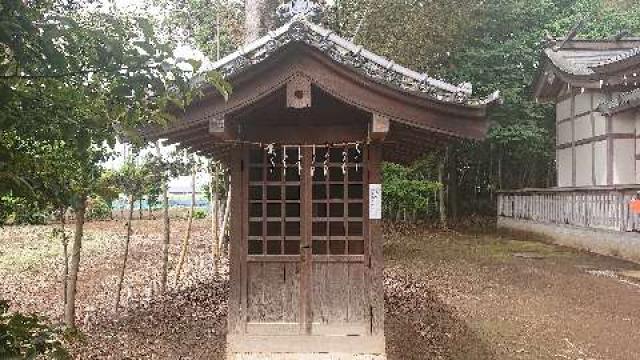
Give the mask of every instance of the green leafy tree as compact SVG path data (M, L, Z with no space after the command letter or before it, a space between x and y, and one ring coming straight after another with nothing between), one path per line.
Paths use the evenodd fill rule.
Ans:
M102 172L95 190L95 194L104 201L107 206L109 210L109 218L113 218L113 205L115 201L119 198L120 193L120 189L118 185L118 175L116 171L110 170L106 170Z
M42 2L25 2L18 0L9 0L0 4L0 89L0 197L0 213L4 218L11 212L9 199L17 198L57 209L61 198L68 203L75 213L75 225L65 315L66 324L74 327L76 290L87 198L97 190L102 169L99 164L108 157L118 135L136 140L135 128L149 124L166 124L200 92L191 88L190 78L199 65L195 62L172 58L174 44L160 40L156 35L153 24L149 19L120 12L114 9L83 10L81 3L60 1ZM225 95L229 89L214 72L204 76Z
M438 192L441 188L442 184L435 180L429 180L429 176L424 176L425 166L409 167L391 163L385 163L383 166L383 210L385 217L398 220L408 220L414 222L419 219L423 219L435 217L438 213Z
M128 197L129 204L126 228L127 229L124 248L123 261L117 284L115 306L115 310L118 311L120 305L121 293L127 264L128 260L129 248L132 232L132 220L135 201L140 200L145 193L151 175L150 168L142 164L137 164L131 156L116 175L116 182L122 193Z
M190 45L199 49L210 59L214 61L236 50L237 47L243 44L244 36L244 2L237 0L187 0L183 1L169 0L154 0L153 2L165 11L166 16L163 16L162 30L182 43Z
M61 339L61 333L45 323L45 319L36 315L27 315L9 311L9 305L7 301L0 300L0 358L5 359L32 359L41 358L62 360L71 358L69 354L64 348Z
M449 150L448 185L451 194L461 193L460 199L449 199L455 204L460 201L464 211L484 211L493 213L493 194L496 189L555 186L555 127L553 106L536 104L531 93L531 85L538 71L543 39L548 34L559 37L565 36L578 21L587 19L578 33L580 37L595 38L606 38L622 30L640 33L640 9L635 1L583 0L500 0L487 2L467 1L436 1L336 0L327 24L342 35L395 61L455 83L469 81L475 85L474 93L480 97L500 89L504 104L491 110L489 116L492 125L486 142L464 141L456 144Z

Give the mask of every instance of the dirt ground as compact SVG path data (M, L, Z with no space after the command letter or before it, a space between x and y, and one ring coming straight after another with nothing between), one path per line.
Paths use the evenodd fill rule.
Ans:
M453 231L387 226L385 248L385 284L387 349L390 360L411 359L582 359L623 360L640 358L640 282L632 276L640 273L640 265L495 233L491 228ZM69 342L76 359L223 359L225 335L227 279L223 272L214 272L210 257L208 225L207 219L196 221L185 276L176 286L174 274L170 274L171 291L163 296L157 295L161 254L161 221L136 221L124 294L124 310L113 312L115 286L123 249L124 221L88 223L83 249L78 299L78 319L83 334ZM10 299L15 310L44 313L54 322L61 320L61 247L58 241L50 238L51 225L0 228L0 298ZM175 263L187 221L174 221L170 261Z

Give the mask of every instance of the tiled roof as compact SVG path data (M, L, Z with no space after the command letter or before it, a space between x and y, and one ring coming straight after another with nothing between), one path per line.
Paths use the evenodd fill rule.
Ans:
M636 57L640 57L640 47L638 47L619 54L614 57L604 61L594 66L591 67L594 69L599 68L612 64L620 62Z
M618 41L602 41L572 40L568 42L569 46L564 47L560 49L556 48L548 48L544 50L545 54L554 66L567 74L577 76L591 76L602 72L606 72L608 66L637 57L640 59L640 39L635 38L630 40Z
M331 31L315 24L310 21L303 15L298 15L281 27L260 38L212 64L211 70L220 71L225 78L233 76L253 65L262 62L279 49L291 43L303 43L319 50L337 62L351 67L361 74L376 81L403 91L421 94L438 101L470 105L484 105L500 99L498 91L484 99L472 99L472 85L468 83L453 85L446 82L412 70L371 52L335 34Z
M616 95L610 100L604 102L599 106L598 110L601 112L610 114L626 110L632 108L640 107L640 88L627 92Z

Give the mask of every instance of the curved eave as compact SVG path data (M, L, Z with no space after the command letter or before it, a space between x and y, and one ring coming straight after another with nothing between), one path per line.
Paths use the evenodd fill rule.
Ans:
M294 77L303 76L310 80L312 86L342 102L372 114L384 115L391 120L391 130L385 141L385 157L391 161L409 163L429 149L437 149L458 138L483 139L488 131L489 123L486 117L488 107L500 100L496 95L485 102L473 104L439 101L426 94L397 87L364 75L351 66L336 61L323 52L304 43L294 42L282 47L265 59L238 72L228 78L234 89L227 102L211 87L205 89L203 96L191 104L176 122L165 128L147 128L142 131L147 140L166 138L172 143L180 143L182 147L223 160L233 151L234 144L212 136L209 132L209 124L211 119L229 121L232 126L246 117L242 114L280 93ZM347 112L344 121L350 121Z
M605 64L599 65L597 67L593 67L593 69L597 74L601 75L605 75L629 71L637 71L640 67L640 49L635 55L619 60Z
M625 82L625 78L626 72L632 71L633 72L637 71L640 77L640 53L622 59L601 64L594 66L581 69L574 66L560 56L552 49L545 49L543 52L541 62L543 70L538 73L534 83L534 91L536 99L540 102L552 102L561 88L560 83L568 84L573 87L597 89L602 87L602 81L611 82L615 84L620 84ZM550 73L553 72L554 81L550 81Z
M367 76L353 66L338 62L333 59L320 50L303 42L293 42L282 47L268 59L238 71L226 79L234 88L248 80L248 81L265 67L276 62L288 52L298 49L313 54L314 57L323 59L332 63L337 67L343 68L345 73L349 73L356 77L360 78L361 81L374 83L391 91L395 92L398 96L419 100L436 107L441 107L461 109L461 111L472 111L468 114L476 113L479 117L485 116L487 107L494 105L499 104L501 100L499 91L496 91L484 99L478 99L471 101L452 102L438 99L425 92L419 91L414 91L397 86L389 82L380 79ZM219 98L220 94L211 85L205 85L203 88L204 95L193 103L192 105L196 106L200 103L207 102L214 98Z
M501 100L498 90L486 98L472 103L466 102L451 102L437 99L424 92L404 89L383 80L367 76L353 66L338 62L320 50L303 42L292 42L280 48L266 59L236 72L226 79L232 86L234 92L231 96L230 102L236 96L235 91L259 77L270 68L281 66L288 59L307 56L313 57L319 63L328 64L339 72L341 76L354 78L371 90L395 98L408 104L417 105L425 109L477 121L486 121L486 115L488 107L499 104ZM177 127L188 127L190 123L195 121L189 114L190 110L199 108L213 102L221 104L224 100L214 87L207 85L202 88L203 94L190 105L185 114L178 110L173 113L185 121ZM144 137L150 140L154 140L162 137L165 131L157 127L141 129ZM335 95L339 98L343 96L335 89L330 89L320 81L314 81L314 84ZM460 136L445 129L430 129L452 136ZM264 96L269 96L267 91L248 102L244 102L244 105L257 101ZM282 86L286 85L286 79L280 79L279 83L270 87L273 92L277 86ZM485 134L474 136L461 136L476 139L483 139ZM402 123L402 117L389 116ZM374 109L361 108L375 113ZM222 114L233 110L225 109ZM301 69L301 73L305 73L305 69Z

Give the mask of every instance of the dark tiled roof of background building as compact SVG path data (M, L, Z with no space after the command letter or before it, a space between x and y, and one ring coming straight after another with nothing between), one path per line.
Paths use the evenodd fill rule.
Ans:
M640 88L627 92L621 93L613 96L611 100L606 101L599 105L598 110L604 113L611 114L623 111L634 108L640 107Z
M632 38L618 41L610 40L597 41L589 40L569 40L563 48L551 47L544 50L545 55L555 67L569 75L590 77L599 73L606 72L608 67L617 63L636 58L640 60L640 38Z

